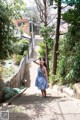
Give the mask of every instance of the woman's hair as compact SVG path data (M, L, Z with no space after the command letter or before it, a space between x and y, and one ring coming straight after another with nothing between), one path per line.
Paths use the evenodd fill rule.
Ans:
M41 59L43 59L44 63L44 65L47 69L47 66L45 58L40 58L39 59L41 62Z

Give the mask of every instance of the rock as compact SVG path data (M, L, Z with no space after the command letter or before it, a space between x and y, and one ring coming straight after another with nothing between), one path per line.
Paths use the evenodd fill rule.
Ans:
M75 83L77 84L74 84L73 88L75 96L80 99L80 83Z
M72 89L66 85L58 86L60 85L54 85L53 89L55 89L55 91L60 91L58 92L64 93L72 97L74 96L74 92L73 89Z
M63 93L63 89L67 86L62 85L60 86L58 86L58 91Z
M65 87L67 88L63 88L63 92L64 92L70 96L73 97L74 95L74 90L69 87Z

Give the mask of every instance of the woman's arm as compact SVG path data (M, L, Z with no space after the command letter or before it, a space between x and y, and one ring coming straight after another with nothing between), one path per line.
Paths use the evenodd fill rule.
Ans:
M39 64L38 60L40 59L37 59L32 62L36 63L38 66Z

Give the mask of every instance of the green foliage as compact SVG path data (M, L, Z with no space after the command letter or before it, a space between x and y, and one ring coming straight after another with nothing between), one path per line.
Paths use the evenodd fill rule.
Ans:
M62 83L69 83L67 84L71 83L74 83L79 81L80 79L80 39L79 39L80 37L78 38L80 31L80 30L75 31L76 33L75 37L74 34L72 34L73 27L71 26L69 30L68 31L68 32L65 37L65 38L61 40L59 48L59 52L58 63L57 73L61 79L62 76L63 80Z
M43 38L43 43L42 41L39 45L40 48L38 52L39 52L40 57L46 57L46 42L48 46L48 51L49 49L48 53L50 53L48 55L49 63L52 63L52 58L53 54L52 56L53 44L54 41L52 37L53 28L51 27L43 27L41 30L41 35ZM51 85L52 84L52 80L53 76L51 72L50 75L50 79L49 77L50 80ZM51 69L52 65L50 64L49 66L51 71Z
M17 0L14 1L14 4L13 2L7 3L7 0L3 1L5 0L0 0L0 59L5 59L6 57L10 57L8 56L13 54L13 44L15 43L16 39L14 36L14 26L12 22L12 18L13 19L20 16L20 10L23 10L21 9L22 7L21 3L22 4L21 0L17 1Z
M10 77L11 77L11 74L12 76L15 72L15 70L12 66L8 68L3 67L2 75L2 79L5 80Z
M26 39L20 39L22 40L18 40L14 45L14 49L13 47L14 51L14 54L24 55L24 52L27 51L28 51L29 43Z
M13 57L16 64L19 65L22 58L27 55L29 46L29 42L25 39L21 39L23 40L18 40L14 45L14 53Z
M39 43L39 45L40 49L38 50L39 56L40 57L46 57L46 42L47 44L49 49L48 53L49 51L49 55L48 56L50 65L49 66L50 68L48 69L52 70L52 58L53 54L52 56L53 42L53 40L51 36L52 32L52 28L50 27L43 27L41 30L41 36L43 37L43 41ZM49 75L49 80L52 85L53 83L53 76L52 71L51 71Z
M55 81L54 76L52 72L53 59L52 58L53 54L52 49L49 54L49 68L50 72L49 73L49 81L52 85Z
M25 50L23 56L26 56L28 54L28 50Z
M51 39L52 41L52 36L51 35L53 31L53 28L51 27L42 27L41 31L41 35L46 43L48 44L50 41Z
M52 30L52 28L50 27L42 27L41 32L41 36L43 37L43 41L39 43L39 46L40 48L38 52L39 52L39 56L41 57L45 57L46 55L46 42L47 44L50 52L51 48L52 50L53 44L53 40L51 36Z
M66 13L64 13L62 17L63 17L63 21L64 20L69 24L68 31L64 37L65 38L60 39L59 43L58 58L57 63L58 61L57 70L57 75L55 76L53 76L52 69L52 57L53 55L52 50L51 41L52 43L53 45L52 39L50 42L49 38L50 40L51 32L52 32L50 28L46 27L42 28L41 33L41 34L44 39L44 43L47 43L49 47L50 45L51 47L51 48L49 52L49 54L50 62L49 60L50 66L50 74L49 79L52 84L56 82L56 81L60 84L70 84L71 88L75 82L79 82L80 80L80 4L75 3L74 4L75 0L72 0L71 3L68 3L67 1L69 0L65 0L68 5L70 5L70 6L74 5L74 8L73 9L69 9ZM56 0L54 1L58 2L58 0ZM52 0L51 1L52 3ZM43 54L43 51L42 52Z
M47 44L49 49L49 56L47 57L51 58L52 56L50 53L52 51L53 45L53 40L51 35L53 30L52 27L43 27L41 30L41 36L43 37L43 41L39 43L39 46L40 48L38 52L39 52L39 56L42 57L46 57L46 42Z
M75 9L69 9L68 12L67 11L64 15L63 13L63 18L67 23L75 25L79 25L80 23L80 4L76 4L78 5L75 5Z
M12 44L11 39L13 39L12 32L13 27L11 22L9 18L9 14L8 11L9 13L9 8L7 4L5 2L5 5L3 1L0 1L1 5L0 3L0 59L2 59L8 56L8 53L11 49L10 45L11 47Z
M58 61L57 70L57 74L55 78L53 76L53 82L54 80L54 79L61 84L70 84L71 87L75 82L79 82L80 80L80 16L79 18L80 14L80 4L78 5L77 3L74 7L74 9L69 9L65 14L64 12L63 18L66 22L70 24L69 28L68 26L68 31L64 37L65 38L60 39L59 43L58 58L57 63Z
M13 57L14 60L16 65L19 65L21 61L21 60L23 57L23 56L18 54L14 54Z
M46 52L45 45L44 41L43 41L38 44L39 46L39 51L38 49L39 57L45 57L46 56Z

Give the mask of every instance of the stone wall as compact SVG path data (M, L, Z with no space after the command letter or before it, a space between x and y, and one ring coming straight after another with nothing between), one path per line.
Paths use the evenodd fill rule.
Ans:
M29 59L30 56L32 52L32 44L30 44L29 51L27 55L25 56L27 57L25 57L21 60L20 65L18 70L12 77L5 81L6 86L9 87L13 87L11 88L16 87L20 87L21 81L25 79L24 74L25 74L26 64Z
M24 74L26 63L26 57L22 59L18 70L11 78L6 81L4 82L6 82L6 86L11 87L19 87L21 82L21 80L25 79L24 78Z

